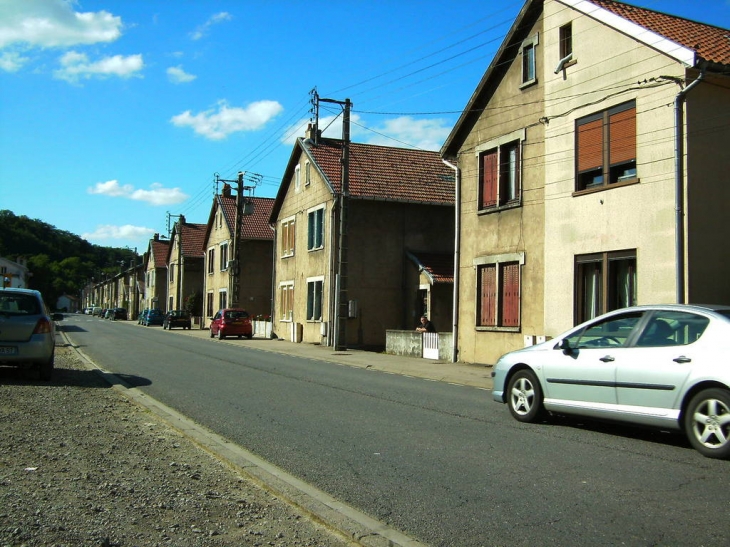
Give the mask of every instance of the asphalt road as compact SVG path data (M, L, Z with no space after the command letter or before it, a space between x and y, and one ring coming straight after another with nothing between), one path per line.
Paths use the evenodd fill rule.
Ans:
M730 462L708 460L691 449L681 435L562 419L539 425L519 424L483 390L382 373L247 348L245 342L231 344L138 326L135 322L115 323L85 316L69 316L63 327L73 342L104 369L116 373L151 396L327 493L426 543L447 546L510 545L725 545L730 532L725 510L730 500Z

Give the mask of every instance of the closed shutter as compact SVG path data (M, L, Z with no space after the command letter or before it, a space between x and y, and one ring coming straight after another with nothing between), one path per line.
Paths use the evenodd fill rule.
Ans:
M602 168L603 162L603 122L601 118L589 122L581 124L577 127L578 139L577 147L578 161L577 169L579 173L595 169Z
M492 207L497 204L498 168L498 159L497 148L491 151L485 152L482 156L482 176L481 199L481 208Z
M503 264L502 271L502 326L519 326L520 296L519 267L518 263Z
M487 265L480 268L480 319L479 326L496 326L496 299L497 295L496 280L496 265Z
M636 156L636 111L634 107L626 110L610 115L609 121L610 165L615 165L624 163L635 160Z

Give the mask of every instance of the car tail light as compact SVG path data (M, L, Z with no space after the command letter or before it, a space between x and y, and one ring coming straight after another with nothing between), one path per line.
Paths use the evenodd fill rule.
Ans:
M34 328L33 334L47 334L52 332L52 327L50 321L46 318L41 318L36 325L35 330Z

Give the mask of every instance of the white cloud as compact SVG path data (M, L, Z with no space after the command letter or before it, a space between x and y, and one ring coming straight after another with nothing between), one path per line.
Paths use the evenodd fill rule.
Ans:
M211 109L194 115L189 110L171 118L170 122L179 127L192 127L195 132L212 140L220 140L235 132L257 130L263 127L283 110L282 105L276 101L262 100L250 104L244 108L236 107L229 107L226 101L218 101L217 110Z
M158 183L154 183L150 186L150 190L135 189L131 184L120 185L117 180L111 180L109 181L96 183L93 187L88 188L88 193L94 195L103 195L111 197L120 197L137 201L142 201L154 206L178 204L187 200L189 196L183 192L180 188L164 188L162 184Z
M179 64L177 67L169 67L166 72L170 81L176 84L185 83L195 80L198 77L196 76L185 72Z
M191 40L198 40L202 38L208 34L212 26L219 23L230 20L233 18L229 13L225 12L220 12L210 17L203 25L198 27L195 31L190 34Z
M28 46L45 48L52 47L64 47L113 41L121 36L122 19L105 11L91 12L76 12L73 8L74 3L69 0L0 0L0 49L12 44L24 44Z
M91 241L122 240L149 240L156 230L150 228L128 225L119 226L109 225L99 225L94 232L85 233L81 234L81 238Z
M61 68L53 72L56 78L76 83L79 79L89 79L95 77L103 78L113 76L128 78L136 76L142 77L139 73L145 65L141 54L126 56L118 55L107 57L91 62L86 54L71 51L64 54L60 59Z
M0 55L0 70L3 70L7 72L15 72L19 70L23 65L29 61L29 58L20 56L20 53L7 51Z

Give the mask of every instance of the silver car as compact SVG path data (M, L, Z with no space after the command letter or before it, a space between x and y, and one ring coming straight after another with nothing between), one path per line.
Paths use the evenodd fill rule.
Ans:
M552 413L614 420L652 427L683 430L693 447L708 458L730 458L730 306L657 305L626 308L608 313L586 322L549 341L506 354L499 359L492 374L494 379L493 399L507 405L513 417L522 422L535 422Z
M51 379L54 363L55 337L55 321L64 319L62 314L49 314L40 292L33 290L17 288L0 289L0 366L12 366L26 368L37 368L41 379L47 381Z

